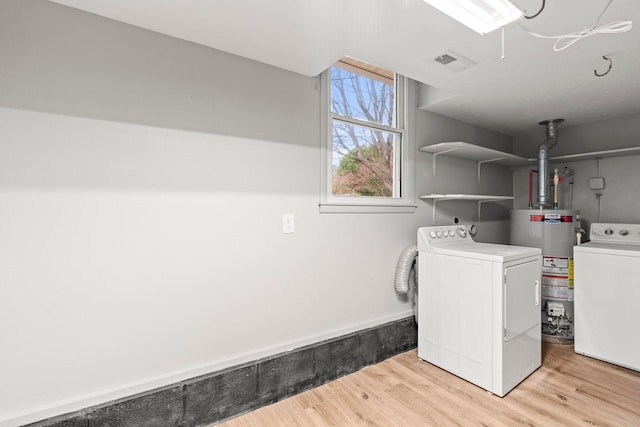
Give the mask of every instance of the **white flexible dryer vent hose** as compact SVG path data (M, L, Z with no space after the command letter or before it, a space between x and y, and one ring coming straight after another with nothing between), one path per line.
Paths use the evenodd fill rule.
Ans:
M400 294L406 294L409 290L409 279L412 266L417 255L417 248L415 245L411 245L402 252L398 261L396 269L394 283L396 292Z

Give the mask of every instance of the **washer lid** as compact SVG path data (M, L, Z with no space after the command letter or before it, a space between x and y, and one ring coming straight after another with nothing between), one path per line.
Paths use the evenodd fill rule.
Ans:
M462 242L440 243L431 243L432 252L437 253L468 258L498 262L504 262L521 259L527 257L541 255L541 248L535 248L509 245L486 243L482 243L471 241L460 241Z
M574 253L595 253L613 255L625 256L640 257L640 245L631 244L609 243L596 242L592 241L580 245L574 246Z

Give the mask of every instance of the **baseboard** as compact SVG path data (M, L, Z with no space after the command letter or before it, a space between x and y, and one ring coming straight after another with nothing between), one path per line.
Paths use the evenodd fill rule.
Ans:
M185 427L211 425L229 419L318 386L405 351L417 347L417 326L412 316L301 347L296 349L245 363L150 391L60 416L43 420L28 425L34 427L156 426L160 425Z

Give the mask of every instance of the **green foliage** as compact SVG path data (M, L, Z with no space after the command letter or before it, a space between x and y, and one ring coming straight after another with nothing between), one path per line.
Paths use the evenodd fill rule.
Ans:
M347 194L374 197L392 197L392 185L390 171L392 167L390 155L393 149L392 144L385 142L380 142L373 145L360 146L351 150L343 156L336 170L336 175L334 179L334 194Z
M364 146L359 148L353 149L346 154L342 159L337 169L338 176L347 173L356 173L363 162L380 162L380 154L378 148L375 146Z

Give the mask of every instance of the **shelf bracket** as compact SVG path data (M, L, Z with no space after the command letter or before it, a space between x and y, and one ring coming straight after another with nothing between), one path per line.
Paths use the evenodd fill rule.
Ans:
M478 161L477 164L477 174L478 184L480 183L481 173L481 166L486 163L489 163L505 159L507 157L499 157L491 159Z
M432 215L432 225L435 225L436 223L436 213L437 199L435 199L433 200Z
M445 150L435 153L433 153L433 175L435 178L436 174L436 168L437 158L439 155L443 155L461 149L456 147L457 148L453 148L446 150Z
M483 203L487 201L483 201L479 200L478 202L477 213L477 222L480 223L481 221L481 208Z

